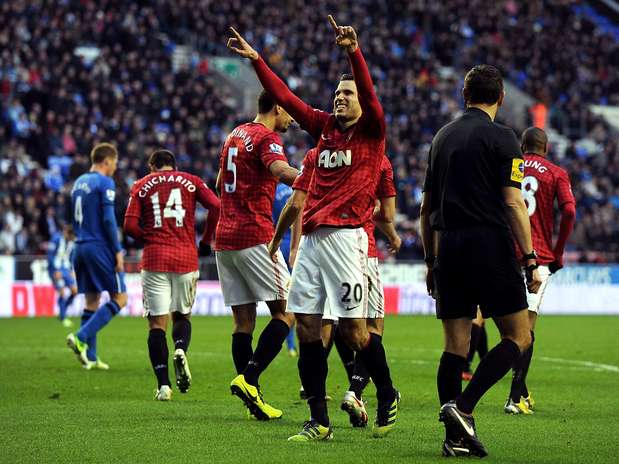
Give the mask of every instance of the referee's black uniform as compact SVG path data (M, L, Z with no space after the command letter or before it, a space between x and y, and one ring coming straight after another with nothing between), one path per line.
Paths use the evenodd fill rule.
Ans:
M524 163L517 138L511 129L492 121L488 114L478 108L468 107L462 116L443 127L433 139L423 190L431 194L430 215L431 228L440 232L439 249L433 269L437 302L437 315L438 319L475 318L478 304L485 318L507 315L527 308L526 291L521 269L515 254L515 245L506 216L502 187L520 187L524 171Z

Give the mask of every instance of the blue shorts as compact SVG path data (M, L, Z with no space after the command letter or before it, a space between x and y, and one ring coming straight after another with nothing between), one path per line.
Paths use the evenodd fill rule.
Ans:
M124 277L124 273L117 273L115 270L115 255L108 247L97 244L90 243L76 244L73 260L77 283L79 293L100 293L104 291L111 293L126 293L126 288Z
M64 269L60 270L61 274L61 279L54 279L54 273L50 271L50 278L56 290L60 290L64 288L70 288L76 285L76 283L71 270Z

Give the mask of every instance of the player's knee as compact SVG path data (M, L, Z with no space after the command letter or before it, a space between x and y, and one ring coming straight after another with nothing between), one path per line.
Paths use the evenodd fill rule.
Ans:
M358 327L346 327L341 330L342 336L345 342L349 347L355 351L360 351L364 349L367 344L369 340L369 333L367 330L363 330Z
M522 331L512 338L512 341L517 344L521 352L523 352L527 350L531 344L532 340L530 330L525 330L527 331Z
M295 319L293 313L284 312L284 313L273 316L274 319L278 319L283 321L284 322L289 326L287 327L292 327L294 324Z

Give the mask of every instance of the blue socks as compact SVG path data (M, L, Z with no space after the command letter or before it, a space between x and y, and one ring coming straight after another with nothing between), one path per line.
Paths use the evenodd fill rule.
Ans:
M63 297L61 293L57 301L59 309L59 317L60 321L63 321L66 317L66 313L68 305L68 300Z
M91 316L84 322L84 314L82 317L82 325L80 329L76 334L80 341L87 343L90 349L91 342L94 345L94 359L91 359L91 355L87 356L90 360L96 360L96 335L103 327L107 325L114 316L119 313L121 309L115 301L111 300L100 307L93 315L91 311L85 311L83 313L90 312Z
M291 328L286 338L287 349L292 351L292 349L296 350L295 336L295 332L294 328L295 327Z

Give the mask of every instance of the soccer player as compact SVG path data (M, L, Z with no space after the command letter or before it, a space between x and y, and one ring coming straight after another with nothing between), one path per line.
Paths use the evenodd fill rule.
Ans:
M503 410L510 414L531 414L534 406L534 402L526 385L526 377L530 366L535 338L534 332L539 309L551 275L563 267L563 254L565 246L575 222L575 201L567 172L554 164L547 159L548 140L544 131L538 128L532 127L524 131L521 138L521 147L524 154L524 178L522 182L522 194L526 203L530 221L533 246L538 255L539 271L542 283L537 293L527 292L528 312L532 341L530 346L517 361L514 366L510 395ZM561 218L557 242L553 247L554 207L555 198L561 214Z
M52 237L48 253L48 272L58 295L59 318L64 327L72 327L73 323L66 316L67 310L77 293L77 288L71 259L75 243L75 236L71 224L64 224L62 232L58 232ZM65 289L70 292L68 296L65 295Z
M466 359L466 364L462 374L462 379L465 381L470 381L472 377L471 364L474 358L476 351L479 355L480 360L488 353L487 334L485 326L485 322L479 309L478 308L476 318L472 320L470 346Z
M196 176L177 170L175 156L171 151L159 149L153 152L149 159L150 174L135 182L132 188L128 207L125 215L124 230L135 239L144 243L141 267L144 313L148 318L149 329L148 344L149 356L158 384L155 400L166 401L171 399L171 385L168 374L168 347L165 339L170 312L173 320L172 335L175 349L173 359L177 387L181 393L187 393L191 383L191 375L187 358L187 353L191 337L190 313L194 302L199 271L198 255L195 237L195 211L197 202L208 209L207 226L200 243L209 244L213 236L218 219L220 202L214 193Z
M282 412L264 402L258 383L259 377L279 352L293 322L293 316L285 313L290 275L282 253L278 253L274 261L270 257L266 245L272 237L274 228L272 217L273 200L278 180L290 185L298 174L297 170L289 166L279 132L285 133L292 121L290 115L274 101L271 95L263 91L258 98L258 114L254 120L236 127L226 138L221 153L217 187L221 195L221 209L215 240L216 262L225 305L232 308L234 323L232 338L232 357L238 375L231 382L231 391L245 403L250 413L258 420L280 419ZM273 317L260 336L255 352L252 352L252 339L256 318L256 304L260 301L265 301Z
M123 252L120 245L114 208L115 194L115 185L112 177L117 167L118 157L117 149L110 143L99 143L92 150L90 155L92 164L91 171L80 176L75 182L71 194L72 200L73 222L76 238L76 243L73 262L77 280L78 291L85 294L86 302L82 317L80 331L67 335L67 344L73 351L82 365L86 368L108 369L110 367L96 356L96 334L117 315L127 302L127 296L124 278L124 265ZM107 291L110 297L109 301L99 307L100 297L102 291Z
M276 224L283 208L292 194L292 189L290 186L283 183L278 183L275 194L273 205L273 222ZM291 235L295 232L291 230L287 230L282 239L280 249L283 255L289 269L292 269L292 264L296 255L296 248L298 245L298 241L292 249ZM288 354L292 357L298 356L297 347L296 347L294 326L292 326L286 339Z
M357 36L352 26L340 27L328 16L336 35L336 44L346 50L352 69L352 75L343 76L335 92L332 113L317 110L300 100L270 69L255 50L231 27L234 37L227 42L230 49L250 60L262 85L317 143L318 154L316 168L307 197L305 237L299 249L294 267L289 300L290 310L295 314L299 339L299 371L302 383L308 397L311 419L305 423L301 432L291 437L291 441L314 441L332 438L326 400L327 359L321 338L323 306L328 297L333 314L339 317L342 335L365 364L377 388L378 405L374 431L375 436L384 436L395 424L400 395L393 386L381 338L368 332L366 321L368 308L367 261L368 237L362 226L372 217L379 169L385 149L385 122L383 110L374 91L372 80L357 41Z

